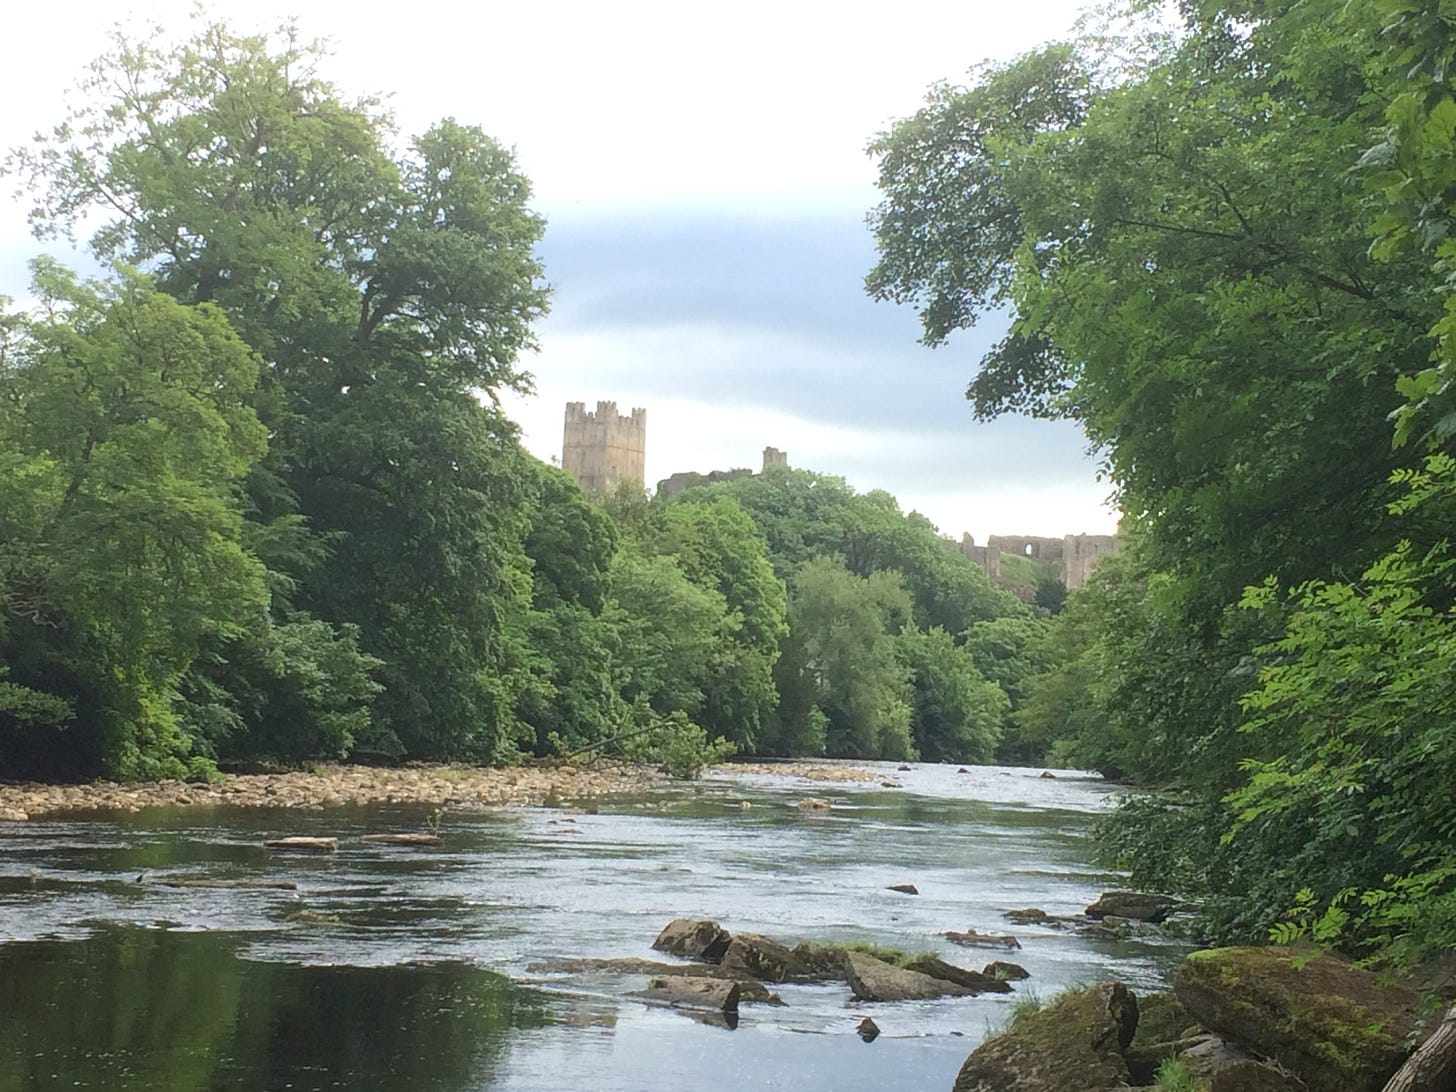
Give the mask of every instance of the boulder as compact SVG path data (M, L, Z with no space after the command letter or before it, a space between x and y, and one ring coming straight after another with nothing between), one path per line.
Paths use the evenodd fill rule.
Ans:
M647 990L633 991L632 995L676 1007L698 1008L721 1012L737 1012L741 992L738 982L700 977L669 976L651 979Z
M1178 999L1201 1025L1284 1069L1312 1089L1345 1092L1379 1092L1403 1062L1417 1026L1418 996L1413 990L1380 981L1375 974L1336 957L1269 947L1211 949L1190 954L1175 976L1174 989Z
M360 841L368 843L375 843L417 847L424 846L438 846L442 844L442 839L439 835L428 833L382 833L361 835Z
M959 967L948 963L934 956L926 955L907 962L904 968L941 980L950 982L974 992L990 992L1003 993L1012 992L1012 987L1004 980L980 972Z
M953 1092L1108 1092L1128 1085L1130 1074L1122 1052L1131 1041L1137 1020L1136 998L1119 983L1102 983L1058 999L1042 1009L1016 1021L1008 1031L982 1044L966 1059L956 1079Z
M797 805L798 809L809 811L826 811L831 809L831 805L828 801L821 798L811 797L807 797L800 800Z
M983 967L983 974L1006 981L1028 979L1031 975L1025 968L1013 963L1001 961L994 961Z
M1097 901L1087 907L1085 913L1089 918L1100 919L1110 916L1147 922L1159 923L1165 920L1170 912L1179 905L1179 900L1164 894L1124 891L1104 892Z
M728 947L732 936L716 922L705 919L689 919L679 918L672 921L664 927L652 944L653 949L666 952L684 958L715 962L719 961Z
M896 1001L934 998L948 995L959 996L970 995L972 991L948 981L890 964L863 953L851 950L846 952L844 958L847 979L855 997L863 1001Z
M744 974L762 981L779 982L808 977L808 970L787 947L766 937L752 933L739 933L732 938L719 963L725 970L737 974Z
M1019 941L1012 935L1000 935L984 934L972 929L962 932L951 930L942 934L953 943L964 946L979 947L999 947L1011 949L1017 949L1021 948Z
M866 1043L874 1041L880 1034L880 1030L873 1020L868 1017L864 1017L857 1027L856 1032Z
M1206 1036L1202 1041L1181 1052L1179 1056L1188 1070L1198 1078L1209 1092L1305 1092L1293 1080L1272 1067L1265 1065L1237 1046L1214 1036Z
M918 889L914 884L904 883L902 884L896 884L888 885L887 889L893 891L909 895L919 895Z

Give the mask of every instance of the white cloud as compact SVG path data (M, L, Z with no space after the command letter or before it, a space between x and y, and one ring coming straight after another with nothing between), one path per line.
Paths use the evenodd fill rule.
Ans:
M1027 49L1071 25L1079 0L1039 0L1019 6L960 0L905 0L862 12L825 0L743 0L732 5L685 4L677 0L541 0L528 4L459 4L420 0L405 9L368 0L212 0L208 9L250 30L296 14L304 34L332 37L337 52L325 70L347 93L385 92L406 133L447 115L481 126L515 148L544 212L558 222L706 210L731 227L746 212L768 218L832 212L855 222L876 199L865 143L889 122L916 109L932 81L959 79L974 62ZM768 286L823 329L843 295L840 343L815 338L811 323L767 328L761 299L716 294L711 316L640 316L630 325L598 314L586 326L551 320L542 326L544 351L531 365L539 377L540 398L513 404L535 453L558 453L565 401L606 399L649 408L649 480L680 470L757 464L764 444L787 448L795 464L846 475L858 489L887 488L952 532L1106 530L1112 521L1074 429L1015 420L979 425L957 415L971 359L926 358L907 329L903 351L844 345L844 330L863 331L865 303L854 274L841 283L810 276ZM62 95L104 45L115 20L185 29L193 0L68 0L62 8L16 4L6 14L7 64L0 68L0 149L11 148L62 119ZM38 248L22 235L28 197L9 202L0 189L0 291L23 291L25 257ZM609 310L623 288L585 279L561 283L559 316ZM645 295L683 272L680 266L633 270ZM775 385L798 385L796 400Z

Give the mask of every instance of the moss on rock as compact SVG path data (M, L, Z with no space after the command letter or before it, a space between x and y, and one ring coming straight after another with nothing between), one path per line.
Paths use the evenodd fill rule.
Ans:
M1274 1061L1298 1077L1307 1087L1324 1092L1378 1092L1403 1061L1418 1017L1418 997L1413 990L1380 981L1376 975L1332 955L1312 955L1283 948L1244 947L1196 951L1187 958L1175 977L1175 995L1200 1024Z
M982 1044L965 1060L954 1086L954 1092L1102 1092L1127 1086L1130 1076L1122 1051L1130 1044L1138 1020L1136 998L1120 983L1102 983L1065 996L1019 1021L1007 1032Z

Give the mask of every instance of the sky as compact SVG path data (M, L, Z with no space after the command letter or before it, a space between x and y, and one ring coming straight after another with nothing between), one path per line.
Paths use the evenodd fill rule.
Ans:
M878 201L868 140L918 107L931 83L960 80L970 66L989 58L1007 58L1069 30L1079 10L1075 0L1026 0L1018 6L974 0L907 0L865 7L817 2L657 3L640 0L406 5L338 0L210 0L205 10L252 31L294 17L305 34L329 39L334 52L324 72L349 94L383 94L405 134L447 116L478 125L515 151L548 226L540 251L553 289L552 312L538 327L540 351L527 359L537 393L508 403L530 449L544 460L560 455L564 403L607 400L648 409L647 485L676 471L759 467L763 446L785 449L792 465L844 476L857 490L886 489L951 535L1111 533L1117 522L1095 460L1076 425L1009 417L978 424L963 394L981 354L1002 332L995 317L934 351L920 346L914 311L868 300L862 283L876 256L864 216ZM32 4L9 13L0 76L0 148L12 148L61 119L66 94L118 22L132 31L156 24L185 33L192 2L67 0L58 8ZM25 197L0 180L0 294L24 297L27 260L42 247L27 234Z

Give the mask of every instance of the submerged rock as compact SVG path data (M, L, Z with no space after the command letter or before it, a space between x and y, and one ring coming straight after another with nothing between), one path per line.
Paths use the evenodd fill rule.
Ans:
M831 805L828 801L821 798L807 797L802 799L797 803L797 807L802 810L811 811L826 811L831 809Z
M1119 983L1103 983L1060 998L1041 1010L1017 1020L1008 1031L982 1044L967 1058L956 1079L953 1092L1108 1092L1128 1085L1131 1075L1122 1053L1132 1039L1137 1020L1136 998Z
M918 888L913 884L904 883L888 885L887 889L893 891L909 895L919 895Z
M530 973L607 974L644 974L654 977L683 976L737 982L740 988L739 1002L747 1003L752 1002L782 1005L783 1000L755 978L735 974L715 964L676 964L633 957L617 958L577 958L533 963L526 968Z
M1095 919L1114 917L1154 923L1161 923L1179 904L1179 900L1164 894L1124 891L1104 892L1098 900L1086 908L1086 916Z
M330 853L338 851L338 839L334 837L320 837L291 836L282 838L265 840L264 847L274 850L311 853Z
M1011 949L1018 949L1022 946L1015 937L1010 935L1000 935L984 934L973 929L964 932L946 931L943 935L953 943L964 946L979 947L999 947Z
M1189 954L1174 979L1176 997L1201 1025L1289 1071L1311 1089L1345 1092L1379 1092L1402 1063L1417 1025L1418 997L1414 991L1380 981L1375 974L1333 956L1298 953L1288 949L1243 947L1206 950Z
M360 842L418 847L423 846L438 846L442 844L442 839L439 835L428 833L382 833L361 835Z
M880 1035L880 1030L873 1020L868 1017L864 1017L860 1022L855 1031L864 1042L872 1042Z
M652 948L685 958L717 963L728 948L731 938L727 930L716 922L706 919L689 919L679 918L672 921L664 927L652 944Z
M865 1001L896 1001L970 995L972 991L951 982L887 963L861 952L851 951L845 952L844 963L847 979L857 999Z

